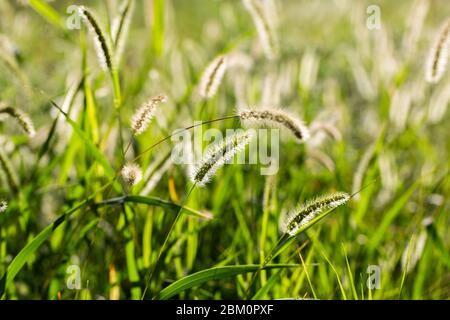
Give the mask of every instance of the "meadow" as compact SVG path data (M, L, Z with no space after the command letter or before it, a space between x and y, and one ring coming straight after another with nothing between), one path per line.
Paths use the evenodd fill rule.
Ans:
M449 129L450 75L447 64L450 41L450 3L446 0L371 1L335 0L128 0L86 1L2 0L0 8L0 299L431 299L450 298L450 133ZM250 161L253 141L258 141L259 155L255 161ZM173 156L183 153L182 162Z

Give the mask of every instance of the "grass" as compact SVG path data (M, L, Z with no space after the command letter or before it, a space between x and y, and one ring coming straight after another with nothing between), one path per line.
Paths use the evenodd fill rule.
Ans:
M269 30L257 30L252 16L241 1L161 0L136 1L122 57L113 57L118 63L111 71L101 70L91 35L80 20L80 29L67 28L69 1L50 2L35 0L28 3L0 1L0 104L26 113L33 121L37 133L30 138L9 114L0 114L0 201L7 200L7 209L0 213L0 298L5 299L271 299L298 298L331 299L448 299L450 295L450 241L447 230L450 219L449 141L448 112L450 77L448 69L436 85L425 82L425 61L442 25L450 15L450 7L446 0L397 2L380 0L381 30L369 30L366 25L368 1L267 1L273 15L260 22L263 6L258 6L257 22ZM190 183L187 166L170 162L169 156L175 147L175 131L191 134L213 128L221 132L242 127L236 110L281 107L312 128L325 123L331 131L312 132L310 139L301 144L281 127L277 175L261 176L262 164L227 164L219 169L203 189ZM339 191L354 195L347 204L322 213L300 229L295 237L280 233L279 222L284 213L319 196ZM168 100L157 107L147 130L139 135L133 134L130 119L143 102L162 93ZM80 1L94 12L105 35L111 37L111 24L118 15L122 1ZM198 90L207 66L225 54L227 65L223 79L214 79L214 94L201 97ZM132 161L142 168L142 181L130 187L119 175L124 165ZM380 268L378 287L367 286L372 265ZM79 288L69 288L73 267L79 266ZM261 47L261 37L266 31L275 50ZM194 147L204 149L209 141L193 141Z

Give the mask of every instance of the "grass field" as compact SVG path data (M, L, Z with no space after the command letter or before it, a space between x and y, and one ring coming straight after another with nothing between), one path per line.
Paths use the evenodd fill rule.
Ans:
M201 0L15 1L0 1L0 202L0 298L5 299L277 299L300 298L331 299L448 299L450 295L450 181L449 174L450 133L449 129L450 73L445 68L450 37L450 4L447 0L381 1ZM211 138L227 130L248 127L243 115L236 113L243 108L268 111L263 115L266 132L275 134L266 147L279 147L271 162L277 169L270 175L262 174L268 162L220 165L237 150L210 150L214 164L199 161ZM183 128L195 139L180 146L171 135ZM171 155L182 149L198 162L178 164ZM310 200L337 192L346 192L345 203L320 198L315 204ZM242 142L244 156L250 149L239 134L230 144L234 148ZM210 175L212 179L202 187L202 179ZM273 116L281 110L290 111L284 116ZM296 229L280 228L284 221ZM298 220L285 218L290 210Z

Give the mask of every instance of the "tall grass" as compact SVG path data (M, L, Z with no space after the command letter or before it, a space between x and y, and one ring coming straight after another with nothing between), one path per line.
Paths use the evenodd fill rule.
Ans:
M66 28L68 1L32 1L26 2L0 1L0 258L0 298L6 299L243 299L304 298L329 299L437 299L449 297L450 243L447 233L450 205L448 106L450 79L445 67L448 28L437 28L450 17L449 1L381 2L382 29L368 30L366 8L371 3L364 1L321 2L258 0L232 1L80 1L81 29ZM234 154L249 155L249 130L209 146L216 134L243 127L287 131L288 137L280 137L278 171L272 176L262 176L263 158L256 164L231 164ZM170 156L174 150L186 153L190 163L179 164ZM376 287L368 286L373 270L381 270ZM68 285L74 278L73 270L79 270L80 288ZM257 135L258 143L272 146L277 142ZM412 12L420 25L414 25L404 12ZM192 138L181 146L176 144L180 135ZM288 216L282 215L300 203ZM210 135L199 141L202 132Z

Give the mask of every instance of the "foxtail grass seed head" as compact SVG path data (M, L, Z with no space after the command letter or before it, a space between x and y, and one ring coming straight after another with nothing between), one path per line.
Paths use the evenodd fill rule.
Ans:
M166 101L166 97L162 95L158 95L153 97L146 103L138 109L132 117L131 123L131 127L134 135L139 135L146 131L154 115L155 109L159 104Z
M16 119L21 127L29 137L33 137L35 134L35 130L34 125L30 117L24 112L22 110L10 107L0 108L0 114L5 113Z
M281 128L285 128L291 132L297 138L299 142L303 142L310 138L310 134L309 129L305 126L303 122L293 115L285 111L274 108L262 108L258 109L242 109L237 112L244 126L257 126Z
M17 78L22 84L24 87L23 89L24 93L29 94L30 86L29 80L28 78L21 68L16 59L16 57L9 52L0 47L0 64L4 64Z
M191 181L202 188L204 186L209 182L216 172L216 171L233 158L235 154L245 149L246 145L250 143L254 136L253 131L246 131L242 132L238 132L227 138L221 142L209 147L201 161L193 167L191 174Z
M142 171L139 165L138 165L134 163L128 163L122 168L121 173L123 179L127 184L131 186L135 185L141 181L142 177Z
M406 57L412 57L416 52L418 41L422 33L423 28L426 17L430 7L430 0L416 0L411 4L411 9L408 15L407 29L407 33L403 39L402 46L403 51L406 55Z
M349 194L342 192L338 192L327 195L321 196L304 204L300 205L297 209L293 210L284 217L281 227L282 232L288 234L292 236L296 235L300 228L306 225L315 218L326 211L333 209L347 202L350 198Z
M201 78L199 85L199 92L200 96L206 99L212 98L216 93L218 88L221 83L227 67L227 57L223 55L220 55L213 60L208 66L204 72Z
M128 38L129 28L133 14L134 8L134 0L125 0L122 5L120 9L120 13L118 17L114 21L112 27L112 36L114 44L115 64L119 64L124 50L127 38Z
M104 32L99 25L98 20L91 11L90 11L84 6L79 6L79 14L88 28L93 38L97 54L101 68L105 71L113 72L112 52L108 39Z
M268 18L264 11L265 11L262 3L258 0L242 0L245 7L251 16L254 22L264 53L267 59L271 60L275 58L276 54L277 46L275 36Z
M145 196L149 194L155 189L165 173L170 169L173 164L170 158L166 160L160 168L151 174L148 179L145 179L146 183L141 192L139 193L144 196Z
M4 173L11 190L15 192L18 191L19 187L19 180L9 159L0 146L0 168Z
M315 148L310 148L310 146L307 150L307 155L309 159L307 160L311 160L315 161L320 164L326 168L331 172L334 172L336 168L335 163L332 158L325 153L320 150L321 149Z
M0 200L0 213L1 213L5 212L8 206L8 203L6 201L2 200L1 202Z
M427 60L425 73L426 81L432 83L437 83L442 77L445 71L448 60L448 53L450 42L450 18L444 24L441 31L438 36L438 37L430 52Z
M341 141L342 139L342 134L341 132L334 123L330 122L314 122L310 127L310 131L312 136L317 134L324 133L334 140L337 141Z

